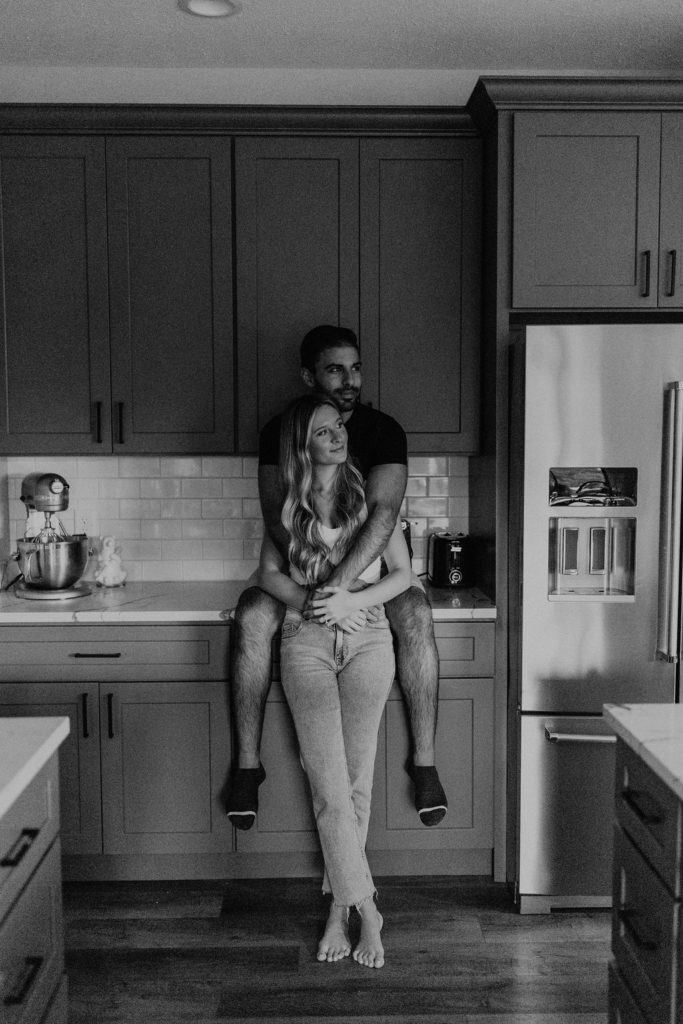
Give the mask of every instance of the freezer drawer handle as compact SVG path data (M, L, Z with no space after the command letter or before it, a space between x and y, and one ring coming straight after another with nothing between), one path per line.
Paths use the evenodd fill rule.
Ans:
M645 950L654 951L659 948L660 943L654 939L646 937L640 934L634 923L636 919L643 916L641 913L635 910L625 908L618 911L618 918L623 925L625 930L637 947Z
M549 742L588 743L616 743L616 735L601 735L570 733L563 733L549 729L547 726L545 730L546 738Z
M656 801L650 796L631 789L624 789L622 792L622 798L627 805L641 822L646 825L655 824L659 824L664 821L665 817Z
M39 829L25 828L22 831L15 844L0 861L0 867L15 867L22 861L24 857L29 851L33 843L39 834Z

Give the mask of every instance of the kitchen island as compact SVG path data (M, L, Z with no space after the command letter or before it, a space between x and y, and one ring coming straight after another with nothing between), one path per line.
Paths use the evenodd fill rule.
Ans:
M683 704L627 704L604 706L604 718L617 734L615 836L612 945L614 959L609 968L610 1003L609 1022L645 1020L650 1024L678 1024L683 1018L683 837Z
M63 717L0 718L0 1000L8 1016L1 1019L50 1024L66 1024L66 986L62 913L57 750L69 734L69 721Z
M273 647L273 679L265 715L262 757L268 776L261 790L257 824L248 832L234 832L220 801L233 755L229 684L231 615L244 581L217 583L135 583L111 590L93 587L91 595L61 602L26 600L6 591L0 598L0 716L62 714L70 719L71 735L61 758L64 870L68 878L201 878L315 874L319 866L318 841L293 728L279 678L277 642ZM449 797L449 814L437 828L423 828L412 806L412 790L404 768L410 745L400 687L393 686L381 728L376 765L373 820L368 843L376 874L490 874L493 842L493 699L495 607L480 591L429 590L441 667L437 760Z

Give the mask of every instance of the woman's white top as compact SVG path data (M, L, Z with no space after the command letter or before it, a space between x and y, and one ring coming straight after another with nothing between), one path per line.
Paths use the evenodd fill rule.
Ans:
M360 574L359 579L368 584L374 583L380 580L381 564L381 559L378 557ZM341 527L334 528L318 523L322 539L326 546L332 551L342 531ZM305 585L305 579L297 568L290 564L290 575L293 580L301 585ZM334 562L334 558L330 559Z

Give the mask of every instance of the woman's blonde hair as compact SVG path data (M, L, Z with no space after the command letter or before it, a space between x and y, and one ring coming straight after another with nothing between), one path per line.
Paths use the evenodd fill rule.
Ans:
M300 572L308 585L316 585L324 581L330 573L334 564L342 559L366 517L365 501L362 476L347 454L347 460L338 467L335 479L332 511L333 525L342 529L333 549L336 560L329 559L332 553L323 540L313 502L313 465L310 454L313 416L320 407L328 405L338 412L338 407L330 397L310 394L295 400L286 409L281 422L279 471L284 498L281 520L289 536L289 560Z

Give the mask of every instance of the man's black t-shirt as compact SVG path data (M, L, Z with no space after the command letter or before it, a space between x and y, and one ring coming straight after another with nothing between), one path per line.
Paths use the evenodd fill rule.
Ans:
M365 479L373 466L396 463L407 465L407 444L405 432L395 419L368 406L358 404L345 424L348 433L349 449ZM277 465L279 461L279 449L281 416L279 415L269 421L263 429L259 439L259 465Z

